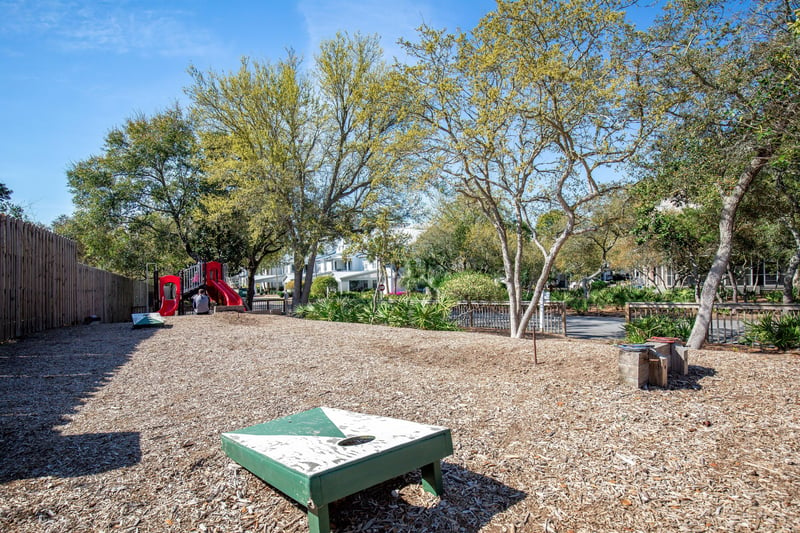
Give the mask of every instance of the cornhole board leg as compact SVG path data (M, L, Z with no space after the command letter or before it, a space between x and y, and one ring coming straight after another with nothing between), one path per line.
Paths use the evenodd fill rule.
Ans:
M326 407L320 407L261 424L221 434L221 444L226 455L264 481L307 508L307 517L311 533L326 533L330 532L329 507L330 503L416 469L421 469L423 489L439 497L443 492L442 459L453 453L452 437L449 429L386 417L362 414Z
M309 533L330 533L329 505L323 505L313 509L308 507L308 517Z
M443 480L440 460L426 465L421 468L422 486L424 490L436 496L441 496L443 492Z

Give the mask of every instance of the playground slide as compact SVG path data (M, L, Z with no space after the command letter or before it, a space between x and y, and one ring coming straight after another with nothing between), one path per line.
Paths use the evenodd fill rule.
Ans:
M177 312L180 300L166 300L166 299L162 301L162 304L158 312L162 316L174 316Z
M235 291L223 281L219 280L207 279L206 284L210 294L219 305L234 306L241 306L243 303L241 298L236 291Z

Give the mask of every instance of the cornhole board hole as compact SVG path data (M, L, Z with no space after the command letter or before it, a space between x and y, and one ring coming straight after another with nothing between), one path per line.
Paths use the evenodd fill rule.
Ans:
M226 455L261 479L307 508L310 533L329 533L329 503L421 467L423 489L439 496L444 492L440 460L453 453L451 431L447 428L325 407L320 407L261 424L221 434L222 448Z

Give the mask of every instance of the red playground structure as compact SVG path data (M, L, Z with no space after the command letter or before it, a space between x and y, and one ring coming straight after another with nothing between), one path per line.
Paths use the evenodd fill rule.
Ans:
M158 313L163 316L171 316L182 313L181 301L188 300L197 293L200 288L205 288L210 298L220 306L242 308L238 310L244 311L243 301L237 292L225 282L225 272L222 264L215 261L199 263L181 271L178 275L168 275L159 277L159 297L161 304Z
M179 308L181 297L181 281L180 277L173 275L167 275L159 278L159 299L161 303L158 313L162 316L171 316L175 315Z

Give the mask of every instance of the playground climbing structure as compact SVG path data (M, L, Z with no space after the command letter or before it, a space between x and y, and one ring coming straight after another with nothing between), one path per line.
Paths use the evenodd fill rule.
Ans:
M181 271L176 275L160 276L159 281L159 296L161 303L158 313L164 316L170 316L181 313L181 301L189 299L197 293L200 288L205 288L211 299L216 302L218 306L244 311L243 303L239 294L225 282L226 274L224 265L216 261L200 262Z

